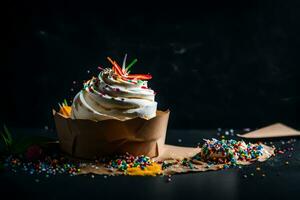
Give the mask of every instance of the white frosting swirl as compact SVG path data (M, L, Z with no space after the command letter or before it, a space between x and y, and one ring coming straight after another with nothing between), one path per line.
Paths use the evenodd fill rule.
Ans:
M79 92L75 97L73 101L72 108L71 118L76 119L88 119L98 121L109 119L117 119L122 121L138 117L146 119L150 119L156 116L157 102L154 101L155 95L154 91L147 87L147 81L135 80L124 80L111 69L107 68L100 72L98 78L94 77L84 84L84 89Z

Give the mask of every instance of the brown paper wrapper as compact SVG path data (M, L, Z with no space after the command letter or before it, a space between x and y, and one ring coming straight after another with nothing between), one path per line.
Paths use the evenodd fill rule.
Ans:
M134 155L146 155L150 157L157 157L163 150L170 111L157 111L157 116L149 120L147 120L140 118L136 118L125 121L121 121L112 119L95 122L91 120L72 119L53 110L53 113L59 140L61 150L70 155L79 158L90 159L117 154L123 154L127 152Z

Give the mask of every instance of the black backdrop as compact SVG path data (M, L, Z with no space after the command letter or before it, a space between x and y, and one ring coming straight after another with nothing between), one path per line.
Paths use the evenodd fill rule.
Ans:
M106 55L121 61L126 52L132 60L135 56L140 60L134 67L135 72L149 72L155 77L149 83L151 87L158 92L157 99L160 108L170 108L171 112L170 128L256 127L278 121L284 122L298 127L299 89L300 11L300 1L254 1L208 1L193 5L183 2L177 4L148 1L138 2L134 5L102 2L89 4L62 1L18 2L11 1L10 5L4 6L4 11L2 31L5 35L2 47L6 53L1 62L5 61L1 67L1 122L15 127L33 127L54 126L50 110L65 98L71 99L81 87L82 81L97 74L97 65L107 65Z

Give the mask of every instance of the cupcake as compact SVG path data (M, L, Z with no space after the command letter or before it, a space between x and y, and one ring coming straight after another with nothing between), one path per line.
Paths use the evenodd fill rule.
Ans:
M108 58L113 67L108 68L100 68L100 72L97 77L93 77L84 83L83 89L77 93L70 107L65 101L61 106L59 112L53 111L61 149L70 155L82 158L93 158L117 154L130 153L134 155L144 155L152 157L158 156L164 144L170 110L164 111L157 110L157 103L155 100L155 92L148 87L148 81L153 77L149 74L130 74L131 68L136 62L136 59L126 67L126 56L122 68L112 58Z

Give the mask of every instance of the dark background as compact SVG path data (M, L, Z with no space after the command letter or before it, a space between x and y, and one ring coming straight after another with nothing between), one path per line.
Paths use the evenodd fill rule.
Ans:
M300 1L282 1L278 0L268 1L254 1L200 1L198 5L185 2L176 3L172 2L166 3L150 1L137 2L133 5L115 2L79 3L72 1L53 1L49 2L11 1L9 5L3 6L2 31L5 35L1 46L4 51L1 68L1 122L16 127L54 127L50 109L59 107L56 104L66 98L70 100L81 89L83 81L98 73L97 65L107 65L106 56L110 56L121 62L125 53L129 54L129 59L138 58L139 62L134 66L134 72L150 72L154 77L148 85L159 93L156 98L160 108L171 108L171 117L169 127L183 129L226 127L257 127L280 121L298 128L299 90L300 11Z

